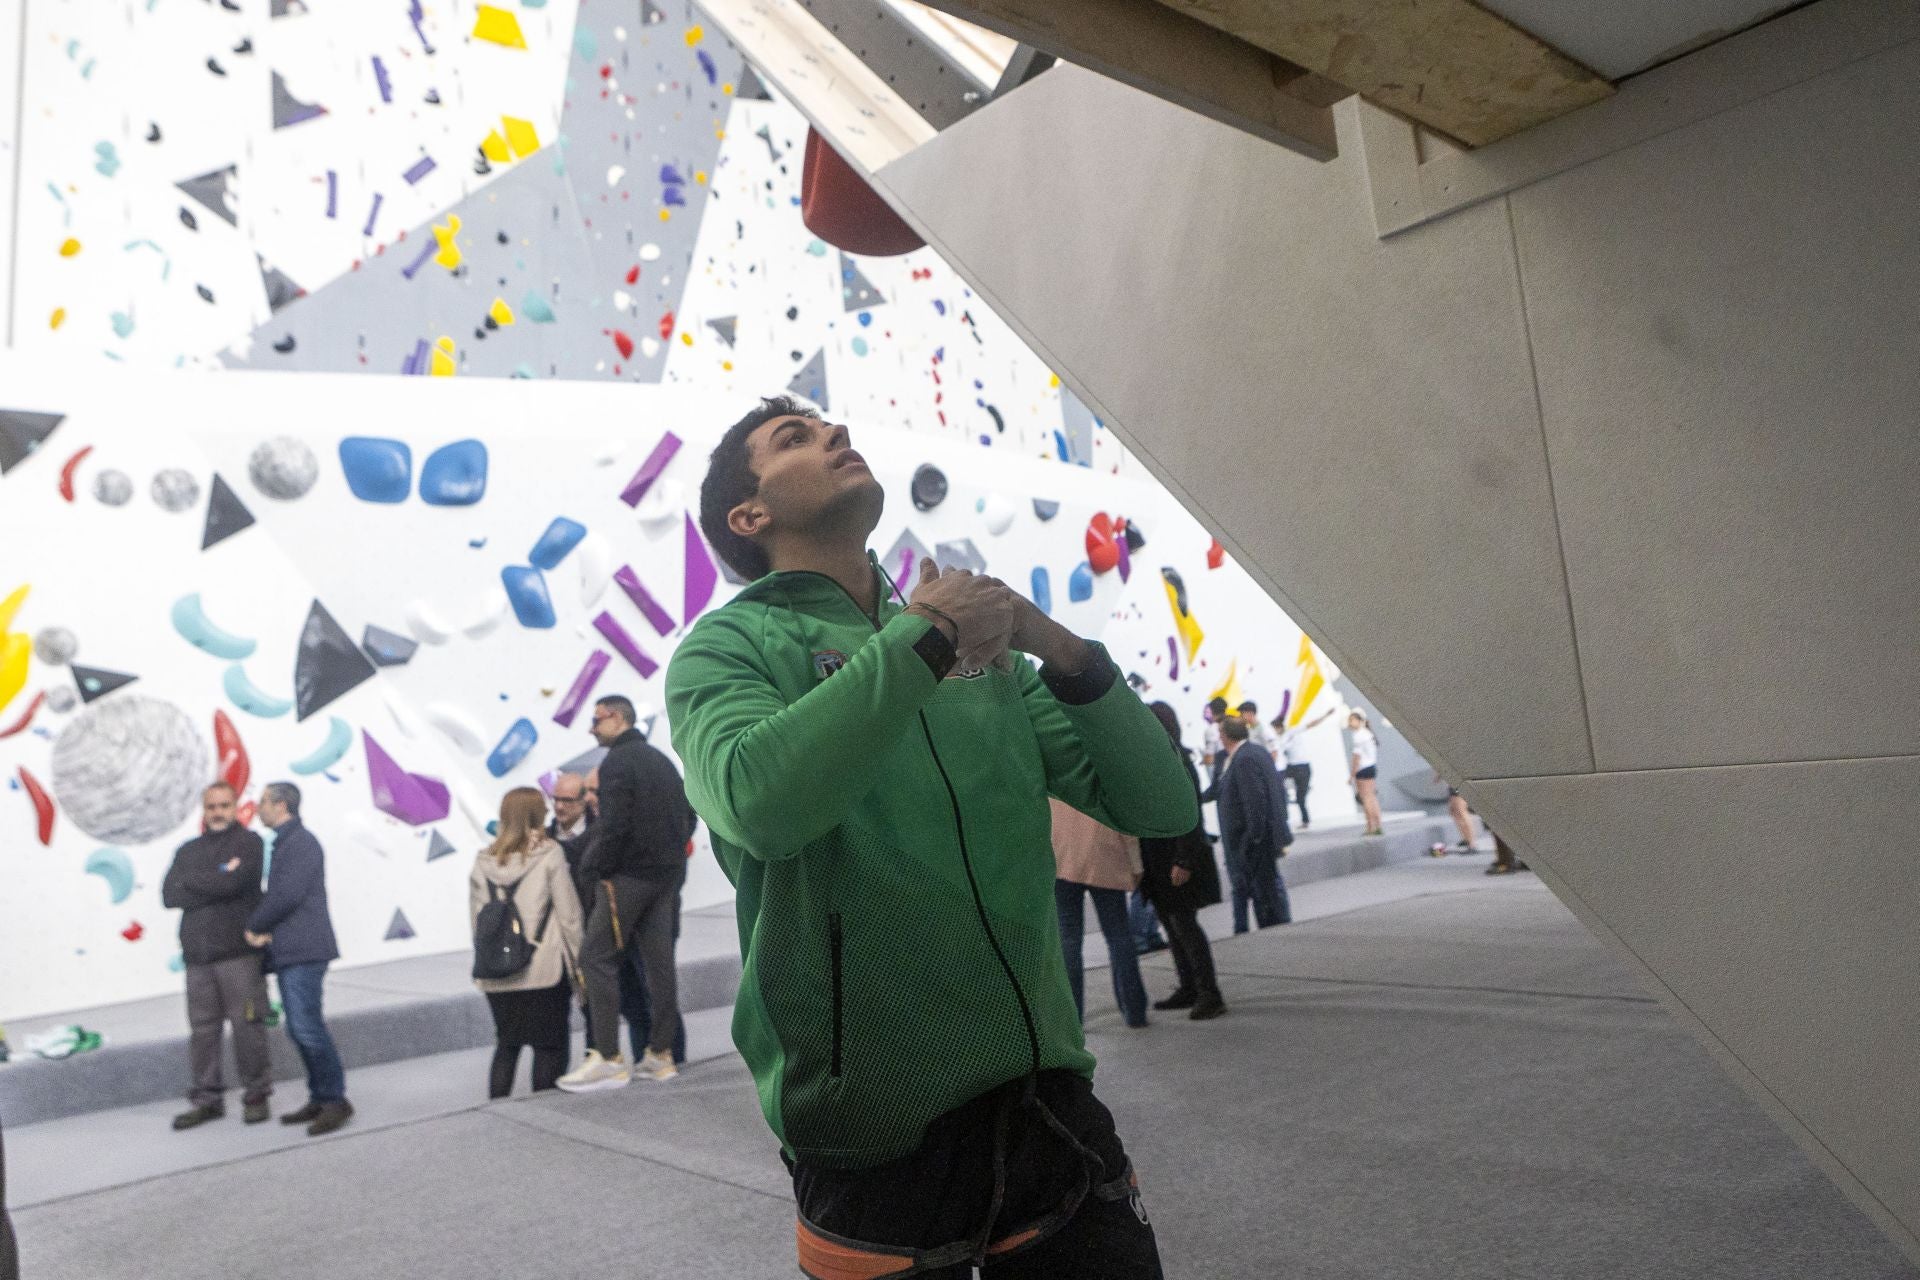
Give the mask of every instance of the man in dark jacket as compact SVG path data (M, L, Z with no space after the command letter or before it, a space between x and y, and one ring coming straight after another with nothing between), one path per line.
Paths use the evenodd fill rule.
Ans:
M678 896L686 874L685 848L697 822L681 778L671 761L636 729L633 703L622 696L597 700L591 732L609 752L599 765L598 811L581 873L595 888L582 948L582 963L589 1005L589 1049L584 1065L558 1081L563 1090L580 1092L624 1086L636 1070L644 1079L669 1080L678 1073L671 1053L679 1028L674 943ZM619 1050L620 972L630 938L639 945L653 1022L647 1049L631 1070Z
M266 893L248 922L248 941L267 948L268 969L277 975L288 1031L302 1058L308 1075L309 1101L303 1108L280 1117L285 1124L307 1124L310 1137L340 1129L354 1113L345 1093L344 1067L322 1016L322 992L327 965L339 955L328 908L322 847L300 820L301 793L292 783L276 782L265 787L257 808L261 820L276 833Z
M1235 934L1247 932L1249 899L1253 904L1255 924L1261 928L1291 922L1290 902L1276 863L1292 840L1287 818L1284 785L1269 752L1250 740L1246 722L1232 716L1221 723L1221 730L1228 762L1219 784L1219 817L1230 881Z
M173 1129L184 1130L224 1115L222 1060L223 1027L231 1023L246 1124L268 1120L271 1074L265 1022L269 1002L260 954L245 940L250 915L262 898L263 841L235 821L236 795L232 786L220 781L203 791L203 833L179 847L163 882L163 905L183 911L179 933L185 968L193 1084L189 1110L173 1118Z
M589 900L585 893L587 886L580 874L581 864L589 844L591 820L584 777L573 773L561 773L555 778L552 795L554 817L547 826L547 835L560 845L584 902Z

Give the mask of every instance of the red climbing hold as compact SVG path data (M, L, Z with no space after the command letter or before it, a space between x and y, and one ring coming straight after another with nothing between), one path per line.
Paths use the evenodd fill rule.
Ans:
M1090 569L1096 574L1104 574L1114 569L1119 564L1119 550L1116 544L1116 532L1113 520L1105 513L1098 513L1090 520L1085 537L1085 547Z
M1225 548L1214 538L1206 554L1206 561L1209 569L1219 569L1223 565L1225 557Z
M12 737L24 731L31 723L36 713L44 701L46 694L42 691L36 694L19 717L5 729L0 729L0 739Z
M130 942L138 942L144 934L144 927L137 921L133 921L124 929L120 931L120 936Z
M235 726L223 710L214 711L214 731L221 778L232 787L236 797L245 791L250 775L250 763L248 755Z
M611 335L615 345L623 358L631 358L634 347L633 341L625 332L618 330L612 330Z
M52 798L29 770L22 766L18 770L18 777L35 809L37 820L37 829L39 841L43 846L50 845L55 822L56 811Z
M659 321L659 336L663 342L671 339L675 323L675 313L671 309L662 315Z
M250 827L256 812L256 803L250 800L239 805L236 811L236 820L242 828Z
M641 267L637 264L630 268L625 277L626 284L632 285L637 283L641 274Z
M63 466L60 472L58 487L61 497L70 504L75 498L74 487L74 475L80 463L92 452L93 446L89 445L78 450Z

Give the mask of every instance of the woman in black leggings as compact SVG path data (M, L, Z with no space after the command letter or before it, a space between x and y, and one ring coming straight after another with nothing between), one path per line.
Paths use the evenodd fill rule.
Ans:
M526 965L509 976L474 979L485 994L496 1026L496 1048L490 1069L489 1098L509 1096L522 1047L533 1048L532 1089L551 1089L567 1069L570 1052L570 971L577 971L582 929L581 906L562 847L546 835L547 801L537 788L512 789L503 799L496 840L478 855L470 879L470 921L477 926L488 903L512 903L525 938L535 945Z
M1226 1006L1219 990L1209 940L1196 919L1198 909L1222 901L1217 867L1203 821L1190 832L1176 838L1145 838L1140 841L1144 868L1142 888L1155 908L1169 941L1180 984L1174 993L1152 1005L1157 1010L1190 1009L1189 1019L1204 1020L1226 1013ZM1160 701L1150 705L1180 752L1196 794L1201 790L1197 771L1182 741L1178 716L1169 704Z

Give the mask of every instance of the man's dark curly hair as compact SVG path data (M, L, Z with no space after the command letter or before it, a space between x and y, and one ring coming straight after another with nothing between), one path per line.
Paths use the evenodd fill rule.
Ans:
M732 531L727 522L730 511L758 493L759 480L752 468L748 439L754 430L777 418L796 416L818 419L817 409L788 395L767 398L729 429L711 455L708 472L702 484L700 498L700 526L710 545L737 575L751 582L771 572L767 553L753 541Z

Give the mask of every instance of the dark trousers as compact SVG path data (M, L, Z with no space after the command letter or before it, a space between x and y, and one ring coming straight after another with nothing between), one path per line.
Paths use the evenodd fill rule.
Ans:
M1229 875L1233 930L1237 934L1248 932L1248 906L1252 906L1255 926L1263 928L1291 922L1290 900L1278 871L1275 855L1264 850L1253 851L1250 856L1229 848L1225 858Z
M679 1029L674 937L674 920L685 868L677 868L678 874L655 879L617 876L599 882L584 937L582 962L589 1006L589 1044L606 1059L619 1055L620 975L629 938L639 947L651 1010L652 1025L647 1047L654 1053L670 1053Z
M300 1055L307 1073L310 1102L320 1104L346 1100L344 1067L324 1019L322 1004L323 985L328 961L281 967L277 972L286 1028Z
M1092 895L1096 915L1108 949L1115 998L1127 1026L1144 1026L1147 1022L1147 998L1128 918L1126 891L1115 889L1094 888L1056 879L1056 906L1065 964L1076 1007L1084 1015L1084 895Z
M1307 795L1309 790L1312 771L1310 764L1288 764L1284 771L1286 779L1292 784L1294 799L1299 809L1301 825L1304 828L1311 825L1307 807Z
M1089 1188L1071 1217L1019 1252L988 1258L983 1273L992 1280L1163 1280L1154 1233L1138 1193L1102 1196L1093 1189L1124 1181L1130 1168L1110 1112L1095 1097L1090 1083L1066 1071L1047 1071L1032 1080L1014 1080L933 1120L919 1150L896 1161L866 1169L840 1170L791 1163L798 1211L816 1229L850 1240L893 1249L934 1250L958 1241L1003 1239L1060 1211L1081 1186ZM968 1280L974 1269L966 1262L917 1273L921 1280ZM995 1174L1004 1174L1004 1195L994 1211Z
M1183 910L1161 910L1160 919L1167 933L1180 989L1205 996L1220 994L1209 940L1198 921L1196 911L1190 908Z
M193 1082L188 1101L195 1107L220 1105L225 1091L222 1057L223 1028L231 1024L235 1059L245 1102L261 1101L271 1094L271 1070L265 1021L269 1005L261 958L257 953L186 967L186 994L190 1033L189 1051Z
M633 1060L637 1061L649 1043L652 1029L651 1003L648 995L644 961L636 939L628 939L625 960L619 971L619 1014L628 1024L629 1041ZM686 1062L686 1025L683 1017L675 1034L672 1049L673 1060L678 1065ZM678 909L676 904L676 937Z
M0 1141L0 1280L19 1280L17 1245L14 1230L5 1207L5 1165L3 1141Z
M533 1047L531 1089L536 1092L554 1089L560 1076L565 1074L570 1054L570 1048ZM521 1045L496 1044L489 1072L489 1099L507 1098L511 1093L513 1080L517 1069Z

